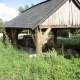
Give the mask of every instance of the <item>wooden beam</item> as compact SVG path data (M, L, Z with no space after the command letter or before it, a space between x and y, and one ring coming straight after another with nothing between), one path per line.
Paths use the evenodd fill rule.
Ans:
M36 52L38 56L41 56L42 54L42 42L41 38L42 34L41 36L41 31L38 26L35 30L36 43Z
M45 25L46 26L42 26L42 29L49 28L65 28L63 29L68 28L68 29L71 28L80 28L80 25L76 26L70 25L64 25L60 26L56 25L49 26Z
M46 36L48 36L48 35L51 30L51 28L48 28L45 32L42 38L42 44L44 44L45 39L46 41Z
M30 30L31 36L36 47L36 45L35 34L33 30L31 28Z

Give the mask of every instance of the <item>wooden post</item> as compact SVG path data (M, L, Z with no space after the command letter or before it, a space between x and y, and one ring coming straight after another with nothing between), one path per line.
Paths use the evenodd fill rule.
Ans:
M13 44L14 48L18 48L18 34L17 34L13 36L12 39Z
M10 29L11 31L12 43L15 48L18 48L18 36L17 29L15 28Z
M42 44L41 35L41 31L38 27L35 29L35 33L36 37L35 35L36 43L36 52L38 56L41 56L42 54Z
M46 36L48 36L48 35L51 30L51 28L48 28L45 32L42 38L42 43L44 46L44 42L46 41Z
M32 38L35 45L36 46L35 34L36 33L32 30L30 30L30 33Z
M54 47L56 50L57 46L57 29L52 29L52 32L54 36Z
M18 34L24 29L20 28L5 28L6 32L7 32L8 36L12 43L15 48L18 48Z

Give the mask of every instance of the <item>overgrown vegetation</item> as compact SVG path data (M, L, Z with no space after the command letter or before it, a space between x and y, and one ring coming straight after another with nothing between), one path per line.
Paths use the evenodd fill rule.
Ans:
M64 46L64 50L65 50L69 49L74 50L80 55L80 47L79 49L80 44L80 40L75 39L77 40L73 39L71 40L58 40L58 44L57 42L59 48L63 45Z
M71 55L71 50L66 52L68 55L69 53L69 57L67 54L67 58L64 58L65 56L63 51L58 51L56 52L55 50L46 52L46 54L44 54L40 57L36 57L30 58L28 54L23 51L19 51L13 48L11 44L8 42L6 42L6 46L4 45L2 45L4 44L0 42L0 80L80 80L80 59L78 57L74 58L75 57Z
M4 30L4 28L2 28L2 25L6 23L1 19L0 20L0 27L3 29L0 29L0 33L2 33Z
M68 39L69 35L69 30L62 30L59 35L61 37L67 37Z
M80 42L79 38L59 38L57 41L57 48L58 50L62 48L63 47L64 48L64 52L67 52L65 51L69 50L77 52L77 54L79 54L80 56L80 49L79 45L80 47ZM51 48L55 47L54 46L54 44L53 40L49 40L47 44L48 44L48 46L53 46ZM44 51L46 51L45 46L44 49L43 47ZM50 48L51 47L49 47L49 48Z

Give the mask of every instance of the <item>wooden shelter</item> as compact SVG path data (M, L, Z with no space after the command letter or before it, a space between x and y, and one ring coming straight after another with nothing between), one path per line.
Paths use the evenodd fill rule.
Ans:
M46 37L50 31L52 31L54 36L54 43L56 46L57 39L57 35L59 30L65 28L80 28L80 4L78 0L49 0L45 1L34 6L30 8L29 9L22 13L18 16L10 21L3 26L6 28L6 32L10 35L9 36L11 39L14 46L17 46L18 40L18 35L25 27L25 29L29 29L31 33L32 38L35 44L36 48L37 55L41 55L42 53L42 47L46 38ZM43 36L42 35L42 30L45 30L45 32Z

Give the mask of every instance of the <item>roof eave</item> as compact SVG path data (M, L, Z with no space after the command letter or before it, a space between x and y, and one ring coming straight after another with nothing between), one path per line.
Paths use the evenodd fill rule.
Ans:
M73 0L74 4L80 9L80 2L77 0Z

